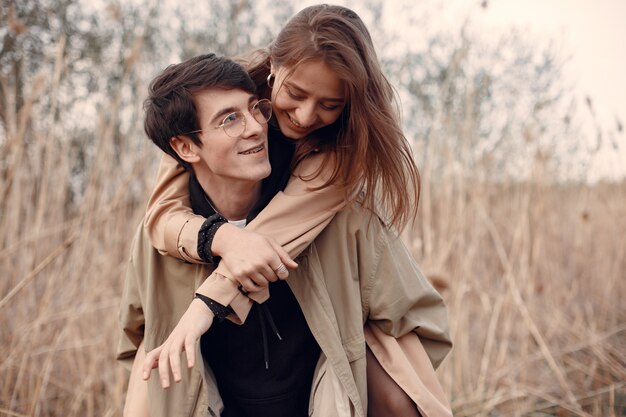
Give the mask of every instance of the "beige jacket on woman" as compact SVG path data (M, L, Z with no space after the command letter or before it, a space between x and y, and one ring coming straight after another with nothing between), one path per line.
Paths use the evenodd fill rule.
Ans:
M358 217L353 210L345 210L299 259L300 266L288 281L323 352L317 375L328 375L322 384L314 383L311 402L312 412L325 404L349 410L349 415L362 415L366 409L364 362L365 340L383 367L410 396L425 416L445 416L451 413L433 369L443 358L450 348L445 307L440 298L417 269L410 255L398 239L371 217L367 222L371 235L366 239L368 245L359 244L362 235L347 241L341 237L347 232L346 224L360 224L363 231L363 212ZM327 224L342 201L325 201L331 193L310 193L300 181L292 180L289 185L251 225L257 224L257 230L263 233L264 226L293 255ZM120 350L120 357L131 357L144 332L133 328L128 317L137 316L145 323L146 349L150 350L163 342L184 311L180 307L167 312L160 308L156 317L161 324L149 323L143 310L138 314L139 300L130 309L122 310L122 322L130 338L122 338L128 345ZM182 284L193 268L195 280L187 278L182 303L186 307L207 270L201 266L183 265L170 258L157 256L141 232L134 246L145 247L142 258L150 251L152 262L171 264L180 268L157 268L174 275L177 270L185 270L178 283ZM169 191L169 204L180 204L178 211L184 211L186 176L180 174L174 163L162 163L156 201ZM187 214L187 220L177 222L176 215L169 217L160 242L166 243L165 233L176 233L179 243L175 249L180 257L194 254L196 229L185 237L185 225L197 220ZM127 285L155 273L153 268L133 273L137 262L132 260ZM323 347L330 328L338 329L340 343ZM282 235L272 228L271 211L278 207ZM143 291L144 304L157 286L144 283L136 286L151 288ZM370 248L371 253L355 254L341 249ZM393 259L391 268L403 273L395 273L388 268L381 268L381 264ZM384 298L387 281L395 298ZM217 280L223 288L234 287L228 280ZM329 395L339 394L346 401L329 400ZM419 303L410 297L413 290L418 292ZM341 356L348 361L349 369L341 366ZM371 298L371 288L384 284ZM350 217L362 219L351 223L345 220ZM389 317L377 317L378 311L385 312ZM299 233L303 223L310 230ZM335 362L328 372L328 358ZM178 194L172 182L180 182ZM168 252L163 243L160 252ZM363 324L367 319L371 320L363 330ZM432 305L424 308L424 300ZM320 246L323 250L322 257L318 254ZM406 319L405 313L411 315L412 320ZM233 291L233 301L239 292ZM340 256L347 253L358 256ZM353 288L347 292L349 282ZM306 172L306 165L299 173ZM175 202L182 197L183 203ZM343 389L336 386L340 381ZM161 205L157 210L166 210Z

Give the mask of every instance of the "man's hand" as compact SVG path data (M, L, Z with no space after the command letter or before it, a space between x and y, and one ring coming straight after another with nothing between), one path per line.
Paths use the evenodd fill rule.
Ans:
M143 366L143 379L148 381L152 369L158 366L158 370L160 378L161 384L164 389L170 386L169 371L171 367L175 382L181 382L181 376L180 359L182 351L186 351L188 368L194 367L195 359L195 344L200 337L209 329L213 321L214 315L206 305L200 300L194 299L185 313L181 318L179 322L165 342L160 346L147 353Z
M266 287L271 282L281 279L286 279L289 274L287 268L295 269L298 265L278 243L273 239L226 223L218 229L213 239L211 251L214 255L219 255L234 279L248 292L254 292Z

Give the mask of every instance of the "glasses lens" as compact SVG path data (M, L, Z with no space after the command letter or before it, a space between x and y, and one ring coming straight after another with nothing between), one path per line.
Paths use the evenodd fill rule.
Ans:
M255 119L260 123L264 123L268 122L271 117L272 113L272 109L271 102L267 99L260 100L252 107L251 112Z
M222 124L224 131L228 136L232 137L236 137L242 134L245 129L245 123L244 116L241 112L236 112L230 114L224 119Z

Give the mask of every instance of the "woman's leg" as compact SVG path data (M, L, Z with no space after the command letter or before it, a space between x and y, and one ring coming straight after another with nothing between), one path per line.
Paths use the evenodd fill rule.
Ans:
M414 403L409 397L386 372L368 347L366 348L367 371L368 411L368 417L421 417Z
M139 347L134 360L130 376L127 394L123 414L124 417L149 417L148 392L148 383L142 379L142 368L146 353L142 342Z

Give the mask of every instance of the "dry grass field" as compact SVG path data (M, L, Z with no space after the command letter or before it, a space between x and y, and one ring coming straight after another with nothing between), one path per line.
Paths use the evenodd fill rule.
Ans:
M403 236L422 268L442 292L448 304L455 348L438 372L457 416L626 416L626 237L626 183L586 185L553 183L540 168L527 182L486 182L478 171L471 178L458 172L432 174L427 168L418 220ZM50 84L33 84L18 114L8 115L5 139L0 141L0 416L66 417L121 416L127 375L114 359L117 330L117 314L131 236L143 213L156 171L157 151L137 130L123 138L114 132L116 98L109 109L92 121L93 128L83 148L68 140L52 115L36 115L33 107L37 97L55 91L54 78Z
M626 414L626 310L622 299L626 298L626 184L572 185L550 185L537 175L528 183L494 184L453 176L435 180L424 171L425 184L419 217L414 227L403 235L424 270L441 289L449 305L455 348L438 373L458 416L551 415L617 416ZM130 238L141 217L155 173L157 153L142 137L115 144L104 123L97 131L97 149L89 159L84 191L77 195L70 180L74 152L53 132L40 132L26 139L19 132L31 121L25 115L2 148L4 176L0 180L0 235L3 241L0 250L0 416L121 416L127 375L113 358L116 341L116 319Z
M425 200L417 234L423 243L421 263L432 278L443 280L443 293L448 301L455 344L454 352L441 369L441 378L451 396L456 416L485 415L516 415L521 416L570 415L617 416L626 414L626 324L623 300L626 293L626 224L623 219L626 214L626 184L586 186L552 186L530 183L514 185L466 184L429 184L433 190Z

